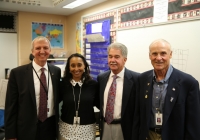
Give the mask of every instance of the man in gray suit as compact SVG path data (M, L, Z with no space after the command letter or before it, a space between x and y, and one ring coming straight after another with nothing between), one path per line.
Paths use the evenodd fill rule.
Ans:
M106 72L99 75L98 75L97 79L99 83L100 93L100 115L101 119L100 124L100 129L101 139L104 140L131 140L132 127L133 121L135 97L136 92L136 88L138 73L132 71L125 68L125 63L127 60L127 47L124 45L120 43L112 43L108 48L108 63L110 70ZM114 99L113 100L113 95L111 99L110 98L110 93L114 95ZM113 76L117 78L114 80ZM116 86L110 86L114 84ZM116 91L113 93L111 92ZM109 102L111 101L112 103Z
M46 37L39 36L32 41L32 53L35 59L29 64L25 65L12 69L9 79L7 90L5 108L5 138L9 140L56 140L58 117L59 119L58 104L59 101L58 96L58 88L61 75L61 70L57 67L47 63L47 58L49 57L51 50L51 46L49 41ZM43 74L46 78L45 82L39 77ZM39 108L45 102L46 104L42 106L46 109L43 110ZM41 90L43 90L43 95L41 95ZM39 118L41 115L43 111L43 116ZM41 97L44 96L43 102Z

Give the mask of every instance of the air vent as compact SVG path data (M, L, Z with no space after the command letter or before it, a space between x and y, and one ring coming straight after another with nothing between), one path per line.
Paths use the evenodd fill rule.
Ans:
M52 0L53 2L54 7L55 6L59 4L65 0Z

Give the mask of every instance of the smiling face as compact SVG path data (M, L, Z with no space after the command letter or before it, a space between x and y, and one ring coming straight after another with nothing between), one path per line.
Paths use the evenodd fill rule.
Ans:
M170 60L172 56L172 53L170 45L167 43L162 41L159 41L152 43L150 47L149 48L149 57L151 61L152 65L154 68L155 72L161 72L166 74L170 64Z
M85 66L83 61L82 58L78 57L72 57L69 62L70 64L69 63L70 72L72 75L72 79L74 79L76 81L80 81L83 73L84 73L85 69Z
M33 53L35 63L41 66L42 67L44 66L50 54L51 50L50 45L49 47L49 42L46 40L36 40L33 42L32 55Z
M122 54L120 49L111 48L109 51L108 58L108 64L113 73L116 74L120 73L124 67L125 63L127 59L128 58L125 58Z

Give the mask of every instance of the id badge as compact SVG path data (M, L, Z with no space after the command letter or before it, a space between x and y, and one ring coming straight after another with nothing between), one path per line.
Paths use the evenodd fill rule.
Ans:
M163 119L162 115L163 117L162 113L155 113L155 124L158 125L162 125L163 121Z
M74 117L74 123L72 124L79 125L80 125L80 117Z

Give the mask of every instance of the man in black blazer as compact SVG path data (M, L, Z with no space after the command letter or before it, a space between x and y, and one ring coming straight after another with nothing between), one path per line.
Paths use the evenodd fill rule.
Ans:
M57 67L47 63L47 58L49 57L51 50L51 46L49 41L46 37L39 36L32 41L32 52L34 59L32 63L15 68L11 71L8 84L6 97L5 110L5 138L9 140L56 140L57 130L57 125L59 116L58 105L58 88L61 75L61 70ZM45 116L46 116L44 120L38 120L41 93L40 95L40 88L44 88L46 96L44 97L46 104ZM40 78L41 73L41 68L44 68L44 74L46 77L46 85ZM41 87L41 84L46 86Z
M149 57L154 68L155 69L142 73L139 77L139 86L136 98L137 103L136 106L136 114L134 120L134 128L138 128L138 131L133 131L133 140L200 140L200 100L199 84L197 80L190 75L180 71L175 68L170 64L170 60L172 56L171 45L167 41L162 39L158 39L151 43L149 47Z
M99 75L98 75L97 79L99 83L100 93L100 113L101 117L100 124L100 131L101 139L104 140L130 140L131 138L133 119L134 112L134 108L136 88L138 73L132 71L125 68L125 63L127 59L127 50L126 46L120 43L112 43L108 48L108 63L110 70L106 72ZM116 84L116 92L114 102L114 113L110 116L112 117L112 121L110 123L106 117L105 118L107 111L108 97L110 87L113 80L113 75L117 75Z

